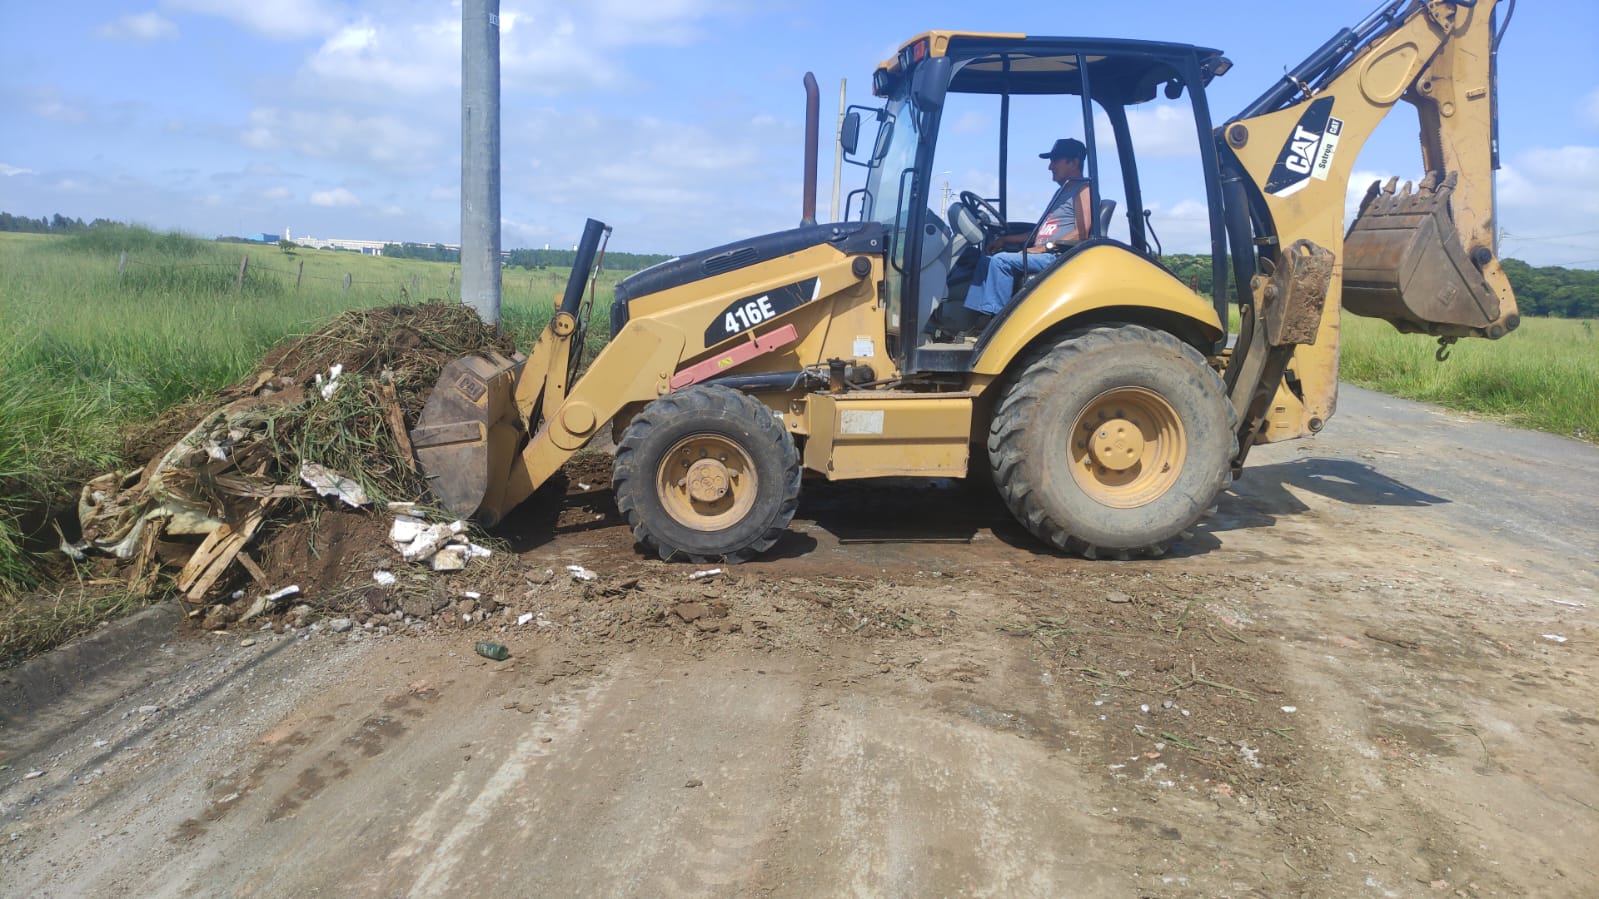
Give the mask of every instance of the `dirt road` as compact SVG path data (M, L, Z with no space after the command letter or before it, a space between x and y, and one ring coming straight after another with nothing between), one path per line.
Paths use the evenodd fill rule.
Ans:
M0 894L21 896L384 895L1590 896L1599 894L1599 627L1599 449L1468 420L1346 387L1338 416L1321 438L1262 449L1207 526L1170 559L1131 563L1084 562L1042 553L991 500L962 489L808 485L793 532L772 557L707 579L636 555L603 490L571 496L557 523L527 521L519 563L527 575L487 623L425 628L195 633L157 615L102 637L103 645L0 677ZM483 638L509 644L513 659L496 664L472 652ZM599 573L591 584L561 574L570 563Z

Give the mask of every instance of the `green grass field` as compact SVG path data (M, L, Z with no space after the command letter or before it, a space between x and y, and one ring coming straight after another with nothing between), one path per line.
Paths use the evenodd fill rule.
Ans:
M1497 341L1463 339L1453 346L1446 361L1436 361L1437 342L1424 336L1399 334L1388 323L1344 314L1340 369L1340 379L1390 394L1483 415L1505 423L1599 442L1599 323L1593 320L1523 319L1519 328Z

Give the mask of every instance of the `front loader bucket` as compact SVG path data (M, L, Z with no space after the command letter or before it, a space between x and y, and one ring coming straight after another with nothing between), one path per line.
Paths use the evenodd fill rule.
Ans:
M491 354L458 358L444 368L410 436L420 465L435 500L456 516L464 518L476 516L493 486L503 481L524 435L514 397L516 383L526 359L519 356L512 358Z
M1459 336L1478 335L1497 337L1504 333L1504 326L1491 327L1500 321L1501 301L1463 248L1448 204L1456 183L1454 174L1440 184L1431 174L1413 193L1409 183L1396 194L1394 177L1381 189L1373 182L1345 239L1342 306L1354 314L1390 320L1400 331Z

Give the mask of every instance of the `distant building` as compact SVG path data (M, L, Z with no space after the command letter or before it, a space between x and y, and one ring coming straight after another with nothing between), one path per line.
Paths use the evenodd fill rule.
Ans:
M276 234L260 233L244 234L244 239L249 241L265 243L276 243L280 240L280 236Z
M383 248L386 244L399 242L397 241L380 241L349 239L321 239L308 236L297 238L293 241L300 246L316 249L332 249L356 251L366 255L381 256Z

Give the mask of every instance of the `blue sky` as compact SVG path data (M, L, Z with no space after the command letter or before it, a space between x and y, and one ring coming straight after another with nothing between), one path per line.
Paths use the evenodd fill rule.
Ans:
M314 0L146 0L141 2L3 3L0 26L0 210L31 216L105 217L204 235L292 230L293 235L456 243L459 233L459 4ZM504 247L570 246L589 215L614 225L613 249L676 254L795 225L800 215L804 71L813 70L822 86L823 140L832 130L841 79L848 79L850 102L870 103L870 71L907 38L933 28L1163 39L1222 48L1236 66L1210 88L1212 110L1218 121L1240 108L1334 32L1363 18L1376 2L1295 4L1260 0L1083 4L878 3L783 0L756 5L720 0L502 0ZM1599 268L1599 9L1592 0L1541 0L1517 9L1500 55L1502 169L1499 216L1504 253L1530 262ZM1402 103L1360 155L1355 190L1375 176L1421 174L1413 115ZM1150 202L1168 250L1197 250L1196 190L1153 169ZM1040 147L1017 147L1010 185L1016 218L1031 218L1053 187L1036 155L1060 129L1039 128ZM992 166L953 158L941 178L953 188L993 193ZM832 155L823 149L819 206L828 213ZM980 132L985 117L974 110L965 125Z

